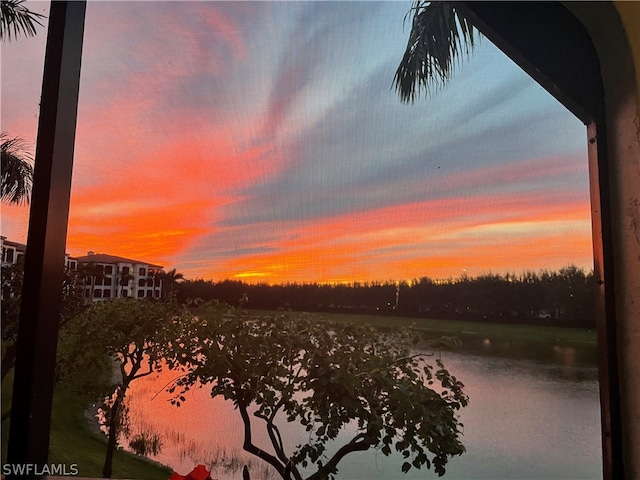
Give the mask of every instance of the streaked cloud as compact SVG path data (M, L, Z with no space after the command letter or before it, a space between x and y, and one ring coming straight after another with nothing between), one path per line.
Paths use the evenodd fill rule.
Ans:
M68 246L68 252L79 255L91 250L138 258L176 268L188 277L235 278L251 281L346 281L459 275L464 268L469 273L517 271L577 264L589 268L591 260L588 183L584 126L485 40L450 84L431 98L411 105L401 104L390 83L406 42L403 18L411 3L391 2L88 2ZM33 78L41 68L44 34L35 39L8 46L2 60L3 126L28 138L35 133L34 109L39 99L39 80ZM2 232L19 241L26 237L25 209L3 208Z

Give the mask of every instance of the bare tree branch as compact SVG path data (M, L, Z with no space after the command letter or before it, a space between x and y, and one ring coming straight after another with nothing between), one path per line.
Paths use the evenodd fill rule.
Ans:
M344 457L349 454L358 451L366 451L372 446L371 442L367 441L365 433L360 433L353 438L350 442L342 446L325 465L325 466L309 477L305 480L320 480L326 478L326 473L327 469L333 470Z
M247 408L242 402L238 402L237 406L244 424L244 436L243 449L249 453L262 459L274 467L282 477L284 475L285 469L285 465L278 460L279 459L261 449L252 443L251 423Z

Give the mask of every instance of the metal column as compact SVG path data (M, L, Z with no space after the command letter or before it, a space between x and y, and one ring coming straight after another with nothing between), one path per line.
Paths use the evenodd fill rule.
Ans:
M33 185L25 263L25 269L18 336L7 463L47 464L57 342L63 278L78 100L80 71L86 1L52 1L51 5L46 49Z

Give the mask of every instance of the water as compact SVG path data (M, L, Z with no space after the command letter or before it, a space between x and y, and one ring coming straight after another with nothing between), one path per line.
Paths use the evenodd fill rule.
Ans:
M544 480L602 479L601 443L597 372L594 364L595 348L529 345L479 339L465 342L465 353L439 353L446 367L465 384L471 403L461 412L467 453L448 462L446 479L529 479ZM242 451L242 421L230 403L218 398L212 400L206 387L189 392L185 403L179 408L170 405L163 388L177 374L167 371L159 377L141 379L132 383L129 398L132 432L139 430L155 431L161 435L164 445L161 453L151 457L184 475L199 463L211 466L214 461L223 466L213 469L213 478L233 480L241 478L242 465L249 464L253 479L279 478L260 461ZM433 471L411 469L406 475L399 470L403 460L397 456L386 457L377 451L350 454L339 465L339 479L409 479L438 477ZM293 425L285 426L282 431L292 445L305 440L305 432ZM265 448L268 444L266 435L254 428L254 442Z

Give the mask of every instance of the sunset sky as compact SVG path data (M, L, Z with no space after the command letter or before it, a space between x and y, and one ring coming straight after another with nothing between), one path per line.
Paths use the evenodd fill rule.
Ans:
M586 137L586 127L485 39L447 87L413 105L402 104L391 83L405 47L410 25L403 23L411 2L88 2L67 252L84 256L88 250L147 261L176 269L188 278L237 279L253 282L330 282L449 277L558 268L571 264L592 269ZM2 129L35 145L46 31L40 28L37 38L2 43ZM13 241L26 241L28 207L2 207L2 234ZM47 3L27 2L32 10L48 14Z

